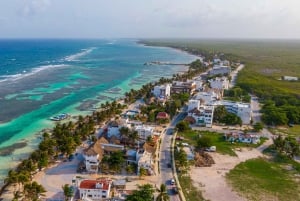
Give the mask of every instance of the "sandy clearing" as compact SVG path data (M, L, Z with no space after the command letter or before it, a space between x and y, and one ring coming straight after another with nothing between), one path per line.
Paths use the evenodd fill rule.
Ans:
M234 157L217 153L211 153L211 155L215 161L216 165L215 163L212 167L192 167L190 173L192 179L195 186L202 190L204 198L213 201L242 201L247 200L244 198L237 194L239 193L233 191L230 185L226 182L225 175L238 164L249 159L256 158L264 155L262 153L263 148L267 147L272 144L272 140L270 138L262 145L256 149L252 148L243 148L239 151L236 151L237 157Z

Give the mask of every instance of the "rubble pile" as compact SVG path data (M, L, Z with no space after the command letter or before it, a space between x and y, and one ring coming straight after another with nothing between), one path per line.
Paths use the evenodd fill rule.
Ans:
M211 156L207 153L202 151L200 152L196 152L195 157L195 166L198 167L209 167L213 164L215 164L214 160L213 160L212 156Z

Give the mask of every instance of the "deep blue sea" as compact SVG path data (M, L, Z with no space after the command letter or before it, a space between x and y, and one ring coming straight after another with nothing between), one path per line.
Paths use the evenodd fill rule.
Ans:
M197 58L181 51L168 48L143 46L135 41L122 39L114 40L23 40L0 40L0 184L9 169L15 167L17 163L25 157L35 148L39 141L39 131L45 128L51 128L53 124L48 117L64 112L74 115L91 113L91 109L98 107L101 103L122 97L124 93L132 88L137 89L146 83L157 80L161 77L170 77L174 74L186 70L185 66L157 65L144 65L144 63L152 61L162 61L178 63L189 63Z

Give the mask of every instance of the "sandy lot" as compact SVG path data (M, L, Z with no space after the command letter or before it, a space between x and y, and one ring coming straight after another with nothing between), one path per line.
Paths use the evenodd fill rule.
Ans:
M244 148L239 151L235 151L238 157L234 157L226 155L222 155L218 153L211 153L211 155L215 161L216 165L215 163L212 167L192 167L190 173L195 186L200 188L203 193L204 198L213 201L242 201L247 200L242 197L232 190L232 189L227 183L225 179L225 175L238 164L249 159L255 158L263 156L262 150L272 144L272 139L268 139L264 144L259 147L255 149L251 148Z

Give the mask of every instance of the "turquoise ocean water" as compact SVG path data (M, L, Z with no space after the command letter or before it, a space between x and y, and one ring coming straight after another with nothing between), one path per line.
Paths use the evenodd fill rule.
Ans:
M64 112L74 115L91 113L91 109L100 105L101 103L122 97L124 93L132 88L136 89L148 82L157 80L161 77L169 77L187 68L183 66L159 65L144 65L144 63L152 61L162 61L178 63L189 63L197 58L194 56L174 49L157 47L149 47L141 45L132 40L123 40L0 40L0 185L10 168L14 168L18 162L27 156L37 145L39 141L39 131L45 128L51 128L54 124L48 117Z

